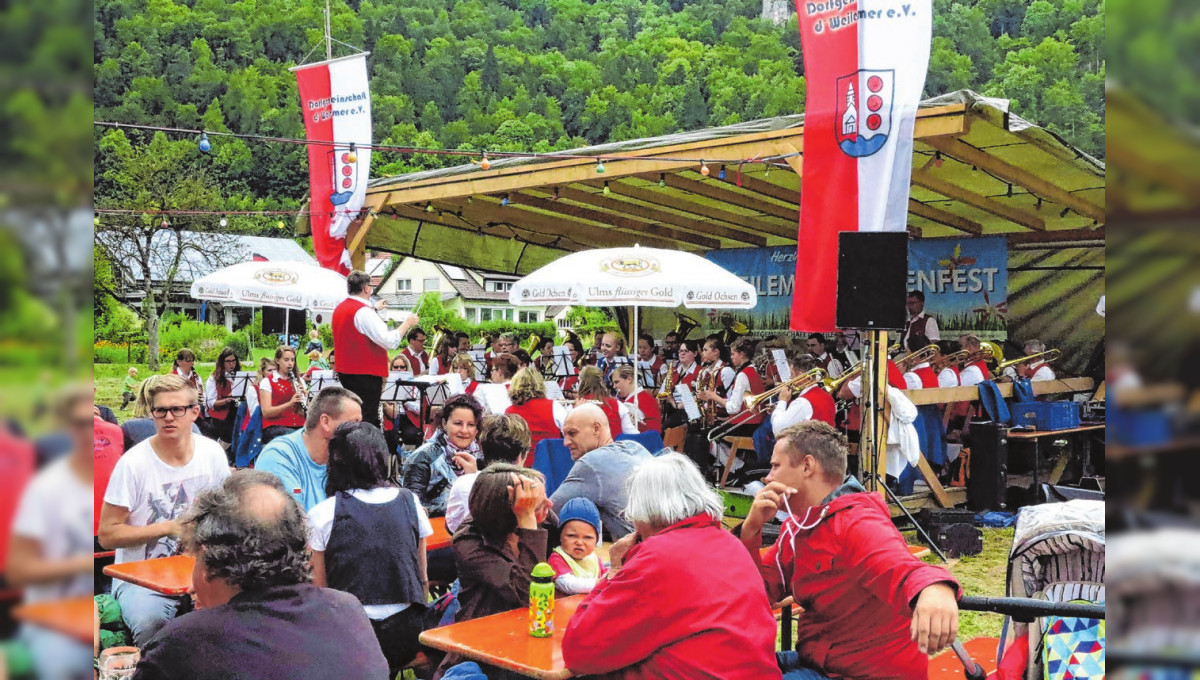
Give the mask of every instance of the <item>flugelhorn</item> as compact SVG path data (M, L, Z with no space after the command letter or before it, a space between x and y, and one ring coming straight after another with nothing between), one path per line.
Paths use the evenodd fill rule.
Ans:
M1014 367L1022 364L1039 361L1047 363L1060 359L1062 355L1060 349L1055 348L1046 351L1025 356L999 363L994 371L998 374L1010 367Z
M825 372L822 368L815 368L775 387L756 395L752 394L745 397L743 403L743 411L733 415L724 422L711 429L707 437L710 442L720 439L726 436L739 426L756 416L763 408L764 401L776 397L782 390L787 389L797 394L814 385L824 382Z

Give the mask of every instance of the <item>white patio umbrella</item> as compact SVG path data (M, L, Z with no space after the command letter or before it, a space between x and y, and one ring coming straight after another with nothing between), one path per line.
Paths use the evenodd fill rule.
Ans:
M232 265L215 271L192 282L190 292L193 299L212 300L234 305L282 307L289 310L307 310L330 313L348 295L345 277L334 271L306 263L287 261L253 261Z
M637 306L664 307L750 309L757 305L756 290L751 284L703 257L686 252L633 246L633 247L581 251L567 255L533 272L514 283L509 296L510 303L518 306L557 304L592 306L630 306L634 308L633 333L637 332Z

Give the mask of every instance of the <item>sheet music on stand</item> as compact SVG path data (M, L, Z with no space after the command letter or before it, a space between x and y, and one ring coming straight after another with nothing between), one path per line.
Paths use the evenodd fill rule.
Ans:
M413 384L413 375L410 371L401 372L391 371L385 381L380 401L387 402L403 402L418 399L422 390Z
M556 382L550 381L545 383L545 387L546 397L553 400L566 399L560 385Z
M247 392L254 392L257 388L257 373L249 371L238 371L231 377L232 388L229 396L245 400L247 397Z
M450 397L465 392L461 376L456 373L448 373L438 376L422 375L412 379L416 382L430 383L431 387L427 392L430 406L439 406L445 403Z
M681 384L676 384L674 394L676 402L682 406L690 421L697 420L702 417L694 397L687 385Z
M554 347L554 352L552 358L553 373L555 378L562 378L576 375L577 371L570 358L570 353L571 347L568 345L559 345Z
M476 370L476 380L486 380L490 378L487 373L487 364L485 356L485 350L475 350L473 349L468 351Z
M788 363L785 350L781 349L772 349L771 351L775 365L780 376L781 382L786 382L792 378L790 364Z
M320 370L312 372L312 380L309 386L309 394L315 395L325 388L333 386L341 387L340 383L334 370Z
M642 389L653 390L656 386L656 377L653 372L650 362L642 361L637 361L637 368L638 384Z

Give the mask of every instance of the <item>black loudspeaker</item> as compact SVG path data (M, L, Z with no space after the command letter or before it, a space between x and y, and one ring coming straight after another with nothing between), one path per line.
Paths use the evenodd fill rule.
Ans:
M287 334L292 335L303 336L306 331L306 312L302 310L288 310L277 307L262 307L262 314L263 318L262 329L263 335L277 335L284 332L285 321L288 325Z
M906 320L907 254L908 232L842 232L839 236L836 324L842 328L902 330Z
M990 422L973 422L970 427L969 436L970 459L967 486L967 504L969 509L977 511L988 510L1004 510L1007 506L1007 432L1005 426Z

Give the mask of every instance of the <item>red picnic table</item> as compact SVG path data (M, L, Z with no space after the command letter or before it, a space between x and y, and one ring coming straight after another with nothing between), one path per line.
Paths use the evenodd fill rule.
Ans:
M542 680L560 680L572 677L573 673L565 667L562 656L562 638L568 623L585 595L557 599L555 607L555 624L553 636L548 638L535 638L528 634L528 610L523 608L424 631L419 637L421 644L443 651L459 654L469 659L501 668Z
M94 637L94 600L90 595L63 600L49 601L18 606L12 611L14 619L60 633L85 643L92 644Z

